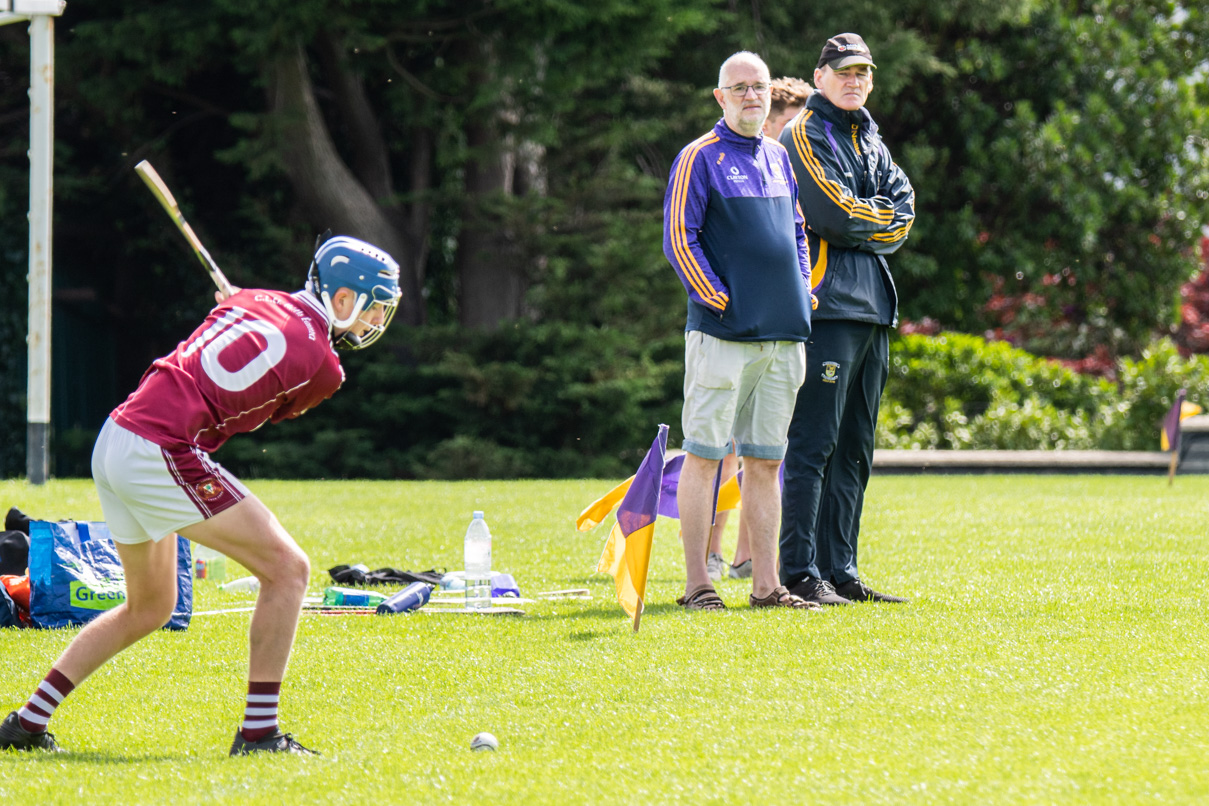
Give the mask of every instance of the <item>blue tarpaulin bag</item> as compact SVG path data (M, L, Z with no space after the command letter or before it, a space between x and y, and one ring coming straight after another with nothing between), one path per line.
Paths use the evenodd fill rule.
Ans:
M31 521L29 565L30 579L30 613L35 627L58 628L84 624L106 611L123 603L126 599L123 568L105 522L49 521ZM192 564L189 541L177 535L178 545L177 579L178 597L174 613L164 627L175 630L187 629L192 615Z

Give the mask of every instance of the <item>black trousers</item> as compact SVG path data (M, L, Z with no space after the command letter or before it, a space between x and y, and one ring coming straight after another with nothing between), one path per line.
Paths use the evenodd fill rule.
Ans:
M873 454L877 416L888 373L889 353L889 328L881 325L841 320L815 320L807 347L807 374L798 396L788 435L788 447L784 465L780 554L782 583L791 586L808 576L830 581L838 585L858 578L857 555L860 520Z

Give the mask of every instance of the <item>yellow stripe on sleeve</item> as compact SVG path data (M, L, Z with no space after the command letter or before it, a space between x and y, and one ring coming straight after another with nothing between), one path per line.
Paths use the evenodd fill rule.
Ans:
M873 236L869 239L874 241L892 243L906 238L914 222L914 218L911 221L901 227L895 229L884 233L879 233Z
M813 114L813 110L808 110L791 130L792 137L797 151L812 179L830 200L852 217L878 224L889 224L893 219L893 210L881 211L869 204L845 195L843 186L826 178L825 172L819 160L815 157L806 132L806 123Z
M719 310L724 310L729 298L711 285L689 247L687 228L685 224L684 213L690 183L692 164L703 147L719 140L712 132L696 140L686 152L679 165L673 178L671 235L673 250L691 286L706 303Z
M812 291L820 286L827 270L828 246L828 242L820 238L818 259L812 267Z

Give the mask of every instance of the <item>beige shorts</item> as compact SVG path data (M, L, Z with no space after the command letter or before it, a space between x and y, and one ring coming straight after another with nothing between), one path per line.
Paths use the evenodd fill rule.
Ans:
M190 448L163 448L107 419L96 442L92 457L92 473L107 525L114 542L131 544L160 539L208 518L233 505L250 494L245 486L201 450Z
M760 459L783 459L786 451L787 435L799 388L805 379L806 357L804 343L791 341L739 342L721 340L698 331L688 331L686 335L686 365L682 421L684 450L705 459L722 459L730 452L732 435L738 455Z

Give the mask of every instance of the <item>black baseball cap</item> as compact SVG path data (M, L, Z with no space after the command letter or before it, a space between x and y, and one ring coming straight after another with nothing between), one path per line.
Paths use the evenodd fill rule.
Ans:
M821 68L825 65L830 65L833 70L841 69L852 65L863 64L876 67L873 61L868 47L862 38L854 33L841 33L829 39L822 50L821 55L816 67Z

